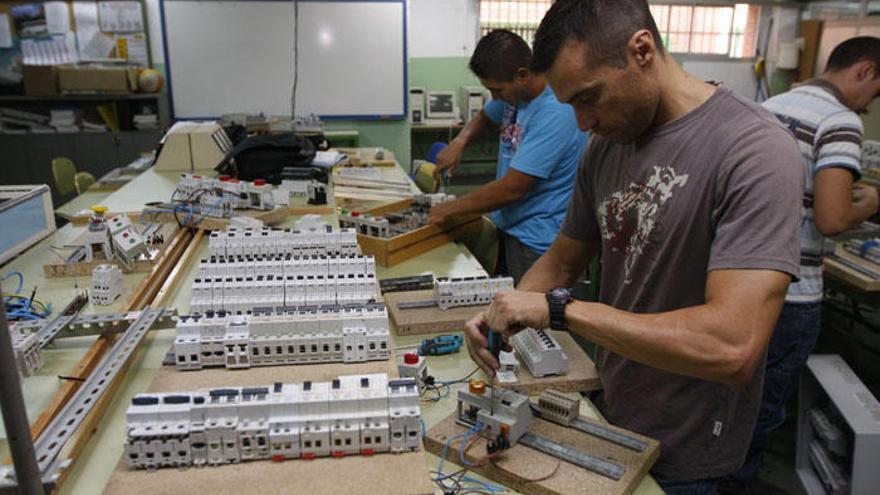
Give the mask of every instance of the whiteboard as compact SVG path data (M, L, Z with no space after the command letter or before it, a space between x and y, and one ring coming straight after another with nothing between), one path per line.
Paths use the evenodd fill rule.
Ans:
M290 116L294 76L294 0L223 1L219 0L163 0L160 5L163 22L163 40L172 111L175 119L202 119L215 118L225 113L262 113L267 115ZM406 9L404 0L299 0L297 50L299 58L296 97L296 114L316 113L327 119L356 119L405 118L407 113L406 40Z

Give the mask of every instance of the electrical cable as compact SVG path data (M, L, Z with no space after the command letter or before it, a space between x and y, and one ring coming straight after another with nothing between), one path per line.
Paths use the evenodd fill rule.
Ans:
M0 281L4 281L10 277L14 276L18 276L19 281L18 285L16 289L13 293L18 294L23 287L24 283L24 277L22 273L18 271L13 271L4 275Z

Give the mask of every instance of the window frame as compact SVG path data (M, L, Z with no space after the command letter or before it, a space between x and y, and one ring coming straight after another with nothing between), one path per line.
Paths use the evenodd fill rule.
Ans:
M669 55L678 60L712 62L744 62L755 61L757 57L758 40L760 40L761 14L759 11L757 27L755 52L750 55L741 57L730 56L729 52L735 35L734 29L735 15L731 16L731 23L729 31L728 54L710 53L695 53L690 51L694 35L693 26L693 16L690 20L688 35L688 52L673 52L664 44L664 48ZM788 4L798 5L797 3L789 2L757 1L741 1L705 0L696 1L676 0L649 0L649 6L678 6L695 8L700 7L727 7L735 9L737 4L744 4L763 8L768 5L781 6ZM658 24L658 30L663 37L664 32Z

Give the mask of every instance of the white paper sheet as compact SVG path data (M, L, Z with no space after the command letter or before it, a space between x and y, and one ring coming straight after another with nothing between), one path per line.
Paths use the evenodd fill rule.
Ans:
M98 8L100 25L101 31L120 33L144 32L142 7L138 1L104 1L98 2Z
M51 1L43 3L44 7L47 29L50 34L65 34L70 31L70 18L68 6L64 1Z
M81 58L84 60L89 60L93 58L88 56L85 49L96 33L99 33L98 22L97 3L93 1L74 1L73 6L74 18L76 25L76 36Z
M13 44L10 21L8 14L4 13L0 13L0 48L11 48Z
M95 32L90 40L88 40L85 46L80 49L84 60L96 60L105 59L109 57L111 51L116 45L115 39L108 36L100 32Z

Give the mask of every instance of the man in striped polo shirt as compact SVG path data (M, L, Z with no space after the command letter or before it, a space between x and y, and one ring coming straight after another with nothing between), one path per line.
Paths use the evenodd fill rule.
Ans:
M820 313L823 294L822 267L824 239L854 228L878 211L878 191L874 188L853 183L861 177L860 163L863 126L858 114L865 113L871 102L880 95L880 37L856 37L843 42L834 49L822 76L808 81L786 93L771 98L764 103L794 134L804 159L805 189L802 227L800 280L790 284L784 305L769 345L761 407L746 462L740 470L727 478L722 486L733 490L747 488L756 480L763 449L770 433L784 422L786 404L820 332Z

